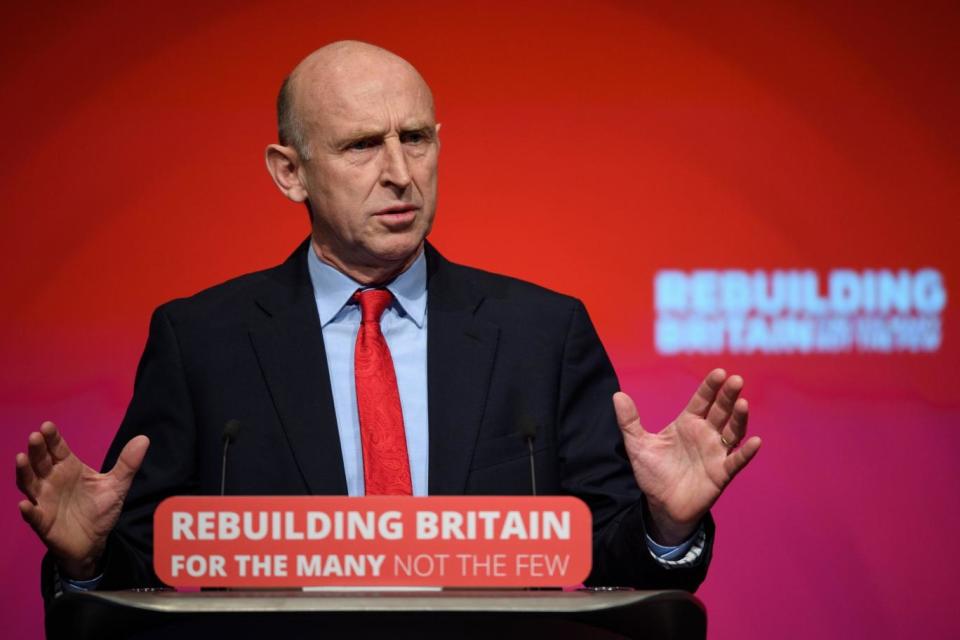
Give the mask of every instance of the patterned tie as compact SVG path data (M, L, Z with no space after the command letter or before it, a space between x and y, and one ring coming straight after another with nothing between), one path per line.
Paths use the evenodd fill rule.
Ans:
M381 331L380 320L382 314L392 301L392 294L386 289L369 289L356 292L352 298L361 306L362 319L355 347L355 382L360 423L366 495L413 495L401 405L393 362L387 343Z

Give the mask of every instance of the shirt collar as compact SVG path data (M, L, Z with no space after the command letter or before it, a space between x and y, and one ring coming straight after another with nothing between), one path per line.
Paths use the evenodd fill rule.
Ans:
M335 318L349 301L355 292L362 287L359 283L318 258L312 244L307 243L308 267L321 323L324 327ZM419 329L423 327L426 310L426 267L425 252L422 250L412 265L385 287L392 293L402 315L409 317Z

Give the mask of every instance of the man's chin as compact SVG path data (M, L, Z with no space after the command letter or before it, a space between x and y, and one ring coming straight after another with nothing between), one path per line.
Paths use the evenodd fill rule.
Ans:
M424 246L424 237L402 239L396 238L391 241L377 243L366 248L366 262L369 268L380 272L384 279L392 279L407 269L418 257Z
M421 239L415 242L411 241L400 243L391 243L373 248L370 252L376 263L385 267L407 265L411 264L417 257L422 249L425 240Z

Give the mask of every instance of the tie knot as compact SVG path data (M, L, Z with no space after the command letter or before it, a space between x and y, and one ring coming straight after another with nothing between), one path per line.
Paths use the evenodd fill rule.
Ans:
M379 324L382 315L384 311L390 304L393 298L391 292L386 289L368 289L357 291L353 296L353 300L359 303L362 315L362 323L374 323Z

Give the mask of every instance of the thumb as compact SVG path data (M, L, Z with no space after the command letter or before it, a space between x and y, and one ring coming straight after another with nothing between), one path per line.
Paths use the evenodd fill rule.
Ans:
M39 507L27 500L22 500L18 505L22 517L36 532L40 532L42 524L42 514Z
M130 440L123 448L115 465L109 473L122 485L129 486L140 467L142 463L150 443L149 438L143 435L139 435Z
M620 429L627 435L640 436L647 435L640 422L639 417L634 401L625 392L618 392L613 395L613 402L615 411Z

